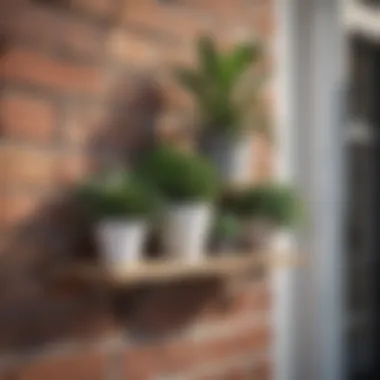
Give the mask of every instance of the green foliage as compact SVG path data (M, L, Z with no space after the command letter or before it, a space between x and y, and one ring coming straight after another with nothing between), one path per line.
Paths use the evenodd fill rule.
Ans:
M239 216L243 218L264 218L273 222L277 225L286 226L290 226L299 220L301 209L301 204L294 189L288 186L268 184L263 184L247 190L239 194L235 199L232 207Z
M219 189L219 182L216 173L214 169L207 160L200 156L187 153L171 147L159 147L154 151L143 159L137 169L136 174L146 182L150 186L158 191L165 200L176 202L182 202L204 200L211 201L217 197Z
M222 239L233 240L237 238L239 234L240 230L240 220L235 214L223 211L221 211L217 217L215 222L213 234L217 238Z
M158 205L158 198L152 191L147 189L140 181L125 172L118 172L104 178L98 179L93 179L81 185L76 192L77 199L93 218L97 220L103 218L142 218L150 216L154 213Z
M248 126L247 120L249 115L250 127L257 126L257 120L261 117L255 117L259 112L254 103L263 82L262 78L252 78L248 92L248 85L244 86L245 81L243 77L252 64L259 62L261 58L261 49L259 45L246 43L237 45L232 52L222 52L218 51L212 38L204 36L200 38L197 45L198 57L198 68L193 70L185 68L178 69L176 73L178 81L189 90L196 100L204 127L234 135L238 134Z

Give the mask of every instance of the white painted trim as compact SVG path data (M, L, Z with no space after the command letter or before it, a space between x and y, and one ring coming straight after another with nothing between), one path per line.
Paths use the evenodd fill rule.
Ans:
M343 34L341 30L338 3L316 2L314 13L314 27L312 39L313 52L312 85L312 121L310 119L312 148L309 184L312 193L313 225L312 236L310 240L312 256L311 281L315 285L316 319L317 379L338 380L344 377L343 359L344 319L344 292L343 285L344 237L343 233L344 219L344 175L343 171L344 159L344 140L342 112L344 92L343 73Z
M275 344L275 380L344 380L344 333L343 278L344 270L343 221L344 201L343 194L344 172L343 138L341 112L343 92L343 36L340 19L342 11L338 0L277 0L278 30L278 57L280 70L278 84L279 107L278 111L280 144L278 159L278 173L281 178L295 180L303 191L307 204L309 216L300 237L301 251L308 255L308 266L292 272L276 272L273 283L275 294L274 316L276 337Z
M276 0L275 4L276 36L274 56L276 66L274 91L276 96L276 133L275 168L276 176L279 180L288 182L294 180L294 146L295 142L293 125L294 117L295 101L293 84L296 79L294 60L294 11L288 1ZM294 268L287 268L277 268L272 271L272 287L274 299L272 312L273 318L274 338L273 351L274 369L273 380L295 380L295 342L296 334L294 313L295 309L293 285L294 281Z

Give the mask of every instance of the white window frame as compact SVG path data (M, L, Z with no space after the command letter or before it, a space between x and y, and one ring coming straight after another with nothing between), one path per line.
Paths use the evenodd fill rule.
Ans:
M343 227L345 203L344 189L344 146L342 108L345 89L343 59L343 30L341 20L343 9L340 0L276 0L277 14L277 53L278 71L277 90L279 107L277 111L279 142L278 166L279 176L297 182L307 201L309 217L299 241L299 247L307 257L308 266L297 269L277 269L272 277L275 297L275 348L275 380L341 380L345 379L344 348L344 244Z
M380 7L368 5L360 1L356 0L345 0L344 7L344 16L343 18L345 30L351 33L355 33L364 34L367 38L371 38L376 40L380 40Z

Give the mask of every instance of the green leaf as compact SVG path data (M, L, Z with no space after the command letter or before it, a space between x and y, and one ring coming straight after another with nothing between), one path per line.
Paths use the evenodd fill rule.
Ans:
M213 200L218 195L219 189L219 181L217 177L216 172L209 162L202 157L183 152L171 147L160 147L151 153L142 160L136 170L136 175L143 179L147 185L157 190L165 200L176 202L182 202L204 200Z
M261 47L257 44L253 44L245 43L236 46L233 52L231 57L233 63L233 67L235 71L233 75L241 75L250 65L256 61L261 58Z
M232 206L235 212L240 216L244 218L263 218L271 221L280 226L291 226L299 220L301 207L301 203L295 190L291 187L283 185L269 184L262 184L246 190L236 197Z
M217 50L213 39L207 35L199 39L197 47L198 51L198 70L184 69L180 69L176 71L176 76L178 80L193 96L197 104L202 122L204 128L214 131L226 132L236 135L246 128L241 121L247 119L245 113L249 106L251 91L256 98L257 92L257 88L255 83L253 83L254 90L244 91L238 92L239 82L244 80L243 75L251 64L257 61L261 56L261 50L258 44L239 44L231 53L225 53ZM244 87L248 87L247 83Z
M178 80L183 86L189 90L196 96L200 96L202 93L204 86L204 84L201 77L200 76L196 71L188 69L182 68L184 69L177 69L175 73Z
M198 51L198 57L201 71L204 76L207 77L213 78L217 80L218 76L219 69L219 60L218 53L216 49L214 41L211 37L207 36L202 36L198 41L197 49Z
M260 49L257 45L245 43L246 44L237 45L233 51L225 56L223 62L224 79L227 87L231 92L238 81L240 78L252 64L260 58Z
M241 228L239 218L235 215L231 213L225 212L220 212L217 216L215 222L213 234L218 238L236 239L237 238Z
M108 218L145 218L154 214L158 206L158 198L156 193L151 189L147 187L136 178L129 175L131 174L124 171L112 173L103 178L97 179L91 179L81 185L76 189L75 196L80 205L82 205L89 215L95 219Z

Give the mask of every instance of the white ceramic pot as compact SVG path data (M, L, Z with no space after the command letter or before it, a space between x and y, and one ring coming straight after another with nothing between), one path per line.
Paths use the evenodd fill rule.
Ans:
M233 185L239 185L248 183L252 173L253 161L253 140L251 134L245 134L235 138L231 137L221 136L212 138L209 144L208 155L216 168L221 178L227 183Z
M191 203L180 205L169 205L166 209L163 216L162 233L162 241L165 254L172 258L181 259L190 262L198 262L204 257L207 243L212 223L213 215L213 210L211 205L206 203Z
M248 220L244 223L244 227L242 233L244 242L253 250L264 251L270 248L270 244L272 237L275 233L275 227L268 221L264 219L257 219L253 218L255 219Z
M128 266L138 263L142 257L143 247L147 233L146 223L138 220L104 220L97 225L97 236L100 252L102 262L105 267L113 271L122 270Z
M275 253L282 253L280 252L288 253L292 251L294 249L295 245L295 237L293 232L287 229L281 228L274 230L273 232L268 243L269 245L269 250L270 250Z
M269 221L264 219L254 219L250 221L247 221L246 226L243 232L245 240L252 249L261 251L274 252L289 251L294 243L293 239L293 235L290 231L275 225Z

